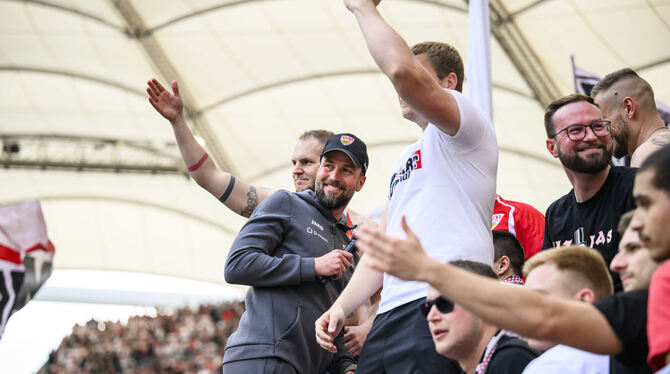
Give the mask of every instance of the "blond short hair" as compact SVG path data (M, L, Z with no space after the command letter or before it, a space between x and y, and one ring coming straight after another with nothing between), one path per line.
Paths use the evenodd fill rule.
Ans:
M607 266L601 254L595 250L587 247L573 245L573 246L562 247L545 250L531 257L525 264L523 269L523 273L525 277L531 272L538 267L547 264L553 264L558 270L570 272L575 276L570 277L569 283L577 290L586 287L591 289L594 293L596 300L600 300L604 297L613 293L613 286L612 279Z

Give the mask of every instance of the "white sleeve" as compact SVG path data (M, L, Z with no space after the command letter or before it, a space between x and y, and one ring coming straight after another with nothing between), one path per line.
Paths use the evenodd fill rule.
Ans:
M522 374L561 374L570 372L570 368L565 366L561 361L555 360L543 360L541 355L539 357L533 360L527 365Z
M449 137L452 144L461 152L466 152L475 148L483 141L488 141L495 140L495 132L493 126L480 109L473 105L471 101L464 96L459 92L450 90L459 108L460 120L459 128L455 136Z

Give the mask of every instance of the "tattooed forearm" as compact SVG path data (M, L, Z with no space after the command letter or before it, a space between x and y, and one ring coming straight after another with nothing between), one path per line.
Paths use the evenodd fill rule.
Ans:
M240 216L241 215L248 218L253 212L259 203L258 199L258 195L254 186L250 186L250 190L247 194L247 204L245 208L240 212Z

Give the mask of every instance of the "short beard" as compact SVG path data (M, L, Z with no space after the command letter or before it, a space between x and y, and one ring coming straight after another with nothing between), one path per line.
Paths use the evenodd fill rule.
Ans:
M324 208L332 210L341 208L346 206L349 202L353 196L353 192L345 190L337 197L330 196L326 196L326 195L323 189L323 183L316 182L315 193L318 201ZM324 181L331 185L339 188L343 187L338 183L330 181Z
M630 128L620 114L614 125L615 129L612 132L612 136L614 141L613 152L614 157L619 158L625 157L628 153L628 145L630 137Z
M581 157L576 153L573 155L566 155L561 152L560 147L556 150L558 150L559 159L564 167L572 171L588 174L596 174L606 169L610 163L612 155L612 149L606 147L600 146L604 151L602 155L596 158L585 159Z

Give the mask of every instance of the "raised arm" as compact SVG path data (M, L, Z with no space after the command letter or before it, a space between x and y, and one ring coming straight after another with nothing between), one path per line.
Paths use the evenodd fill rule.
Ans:
M345 5L355 16L373 58L384 74L388 76L401 99L426 120L432 123L446 133L453 136L457 133L460 126L460 115L457 103L451 94L443 87L451 87L448 81L455 79L455 74L451 74L444 78L443 86L423 67L418 58L414 55L405 41L396 31L391 28L381 16L375 6L381 0L345 0Z
M248 218L259 203L275 191L264 188L258 188L243 181L217 168L214 162L207 154L203 147L197 142L183 118L183 105L176 80L172 82L172 93L165 89L155 78L147 82L148 86L149 102L156 110L160 114L171 123L182 157L191 175L198 185L202 187L218 199L222 200L225 205L234 212Z
M428 282L446 297L492 324L518 333L525 337L551 341L600 354L616 355L622 351L622 345L606 319L592 304L552 297L533 291L518 287L511 287L430 258L423 250L418 239L402 220L407 235L406 239L394 238L380 232L362 227L357 234L359 246L366 248L366 256L372 268L389 273L402 279Z

